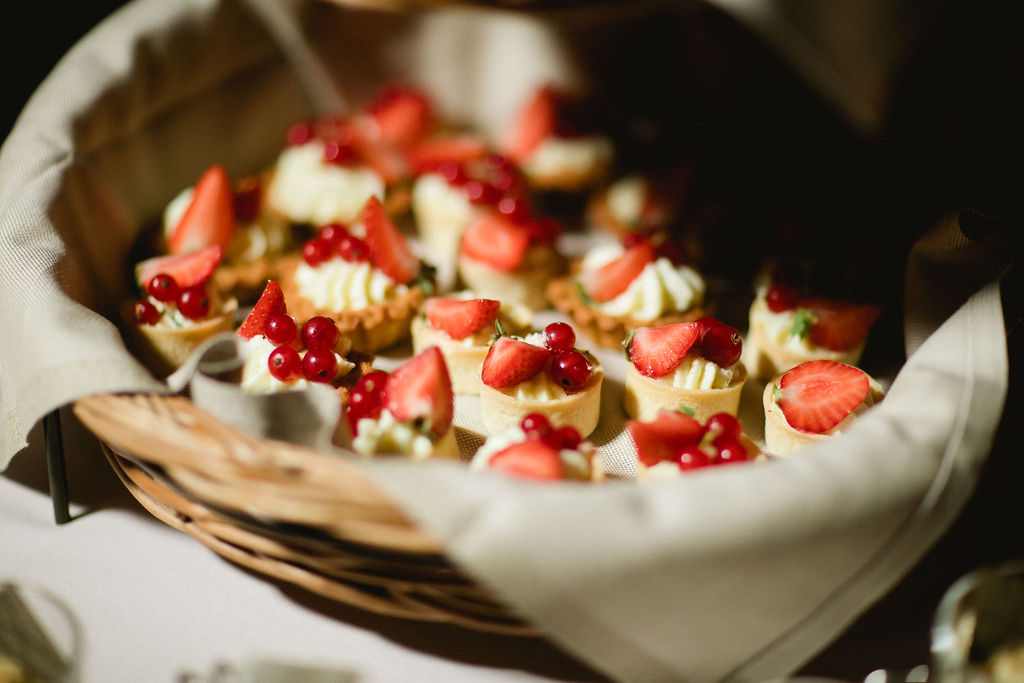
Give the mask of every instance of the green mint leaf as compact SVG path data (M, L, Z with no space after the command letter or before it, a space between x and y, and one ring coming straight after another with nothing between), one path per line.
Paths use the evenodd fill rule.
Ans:
M803 339L807 338L810 333L811 328L818 319L811 310L803 308L796 308L794 321L789 331L789 335Z

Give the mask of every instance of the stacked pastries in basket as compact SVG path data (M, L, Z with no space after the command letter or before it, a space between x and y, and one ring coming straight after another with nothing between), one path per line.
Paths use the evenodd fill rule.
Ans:
M588 121L579 98L546 86L536 89L499 141L439 120L426 92L393 85L355 112L295 122L286 132L278 160L261 175L234 179L216 164L166 206L152 256L134 267L140 297L124 306L123 327L130 345L155 373L165 375L184 362L204 339L234 329L245 359L237 380L244 392L294 391L314 382L335 386L345 419L338 443L364 456L399 454L415 459L458 457L453 420L455 394L476 395L487 438L470 465L535 479L603 480L602 456L587 438L601 422L604 372L592 348L622 348L628 360L622 405L641 477L659 478L709 466L777 457L838 433L882 395L879 386L855 366L878 308L816 296L777 269L756 291L745 341L738 328L714 317L714 302L680 218L687 173L618 169L612 140ZM765 447L749 440L736 416L747 380L764 381ZM411 342L412 354L389 373L375 367L373 355ZM563 252L566 234L585 232L590 249L571 257ZM533 315L553 311L559 319L535 330Z

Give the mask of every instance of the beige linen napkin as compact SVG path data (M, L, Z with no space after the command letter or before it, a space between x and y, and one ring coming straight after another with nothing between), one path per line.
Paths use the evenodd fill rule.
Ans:
M620 680L754 680L788 673L815 653L904 574L952 521L970 493L996 427L1006 391L1007 362L997 287L998 265L983 248L965 241L951 220L921 242L908 269L905 319L908 360L893 382L888 398L845 435L788 460L700 473L684 480L640 486L626 480L602 486L534 486L444 463L375 462L368 465L402 505L445 541L450 557L562 645L595 667ZM112 17L73 50L35 96L0 153L0 396L6 416L0 467L23 446L29 428L49 410L90 392L166 390L125 352L114 325L116 304L127 295L123 277L139 227L212 162L225 163L232 174L257 171L271 160L286 122L329 102L359 101L390 76L406 74L436 93L444 111L495 130L532 82L581 78L558 35L537 21L473 9L405 17L332 8L315 2L282 1L272 36L243 2L139 0ZM326 76L345 85L329 97L313 96L304 89ZM622 459L628 459L628 440L597 434ZM965 282L957 293L934 285L949 278ZM314 73L301 72L307 59L324 60ZM273 45L283 39L290 62Z

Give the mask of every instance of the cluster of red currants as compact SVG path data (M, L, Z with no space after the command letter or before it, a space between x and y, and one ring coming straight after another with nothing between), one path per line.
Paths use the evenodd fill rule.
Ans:
M343 226L337 223L332 223L321 228L316 236L305 242L302 249L302 255L307 264L314 267L332 258L336 255L348 262L361 262L370 261L370 250L365 241L353 235Z
M388 373L380 370L375 370L360 377L356 384L349 393L346 416L353 433L358 434L357 426L360 419L367 418L375 420L379 418L385 404Z
M577 429L569 425L564 425L560 427L554 427L545 415L538 413L530 413L521 420L520 427L528 439L536 439L549 446L556 449L577 449L582 442L582 438Z
M544 369L552 381L560 385L568 392L578 391L584 387L590 379L593 369L591 363L584 354L574 348L576 337L572 328L569 324L562 322L553 322L544 328L543 333L546 347L552 352Z
M300 332L291 316L286 313L273 313L266 318L263 329L264 336L277 347L269 355L268 363L270 374L281 382L289 382L304 378L314 382L330 383L338 376L338 361L334 351L341 335L332 319L322 316L312 317L304 324ZM306 353L299 353L300 342Z
M147 294L157 301L176 307L185 318L192 320L200 320L208 316L211 306L209 295L204 283L181 288L171 275L160 273L151 278L145 287ZM137 323L152 325L160 321L162 314L153 303L147 300L139 300L133 306L133 314Z

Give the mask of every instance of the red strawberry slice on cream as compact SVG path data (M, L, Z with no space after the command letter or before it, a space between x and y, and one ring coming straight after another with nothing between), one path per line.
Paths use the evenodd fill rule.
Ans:
M500 308L500 301L488 299L463 300L446 298L431 298L426 301L425 314L431 326L435 329L444 331L453 339L463 339L494 322Z
M211 245L194 252L153 257L137 264L135 268L136 282L144 289L155 275L163 273L171 276L180 289L204 283L209 279L221 261L222 249L219 245Z
M234 194L231 181L225 169L219 165L213 165L203 174L195 185L191 202L168 238L169 251L173 254L192 252L216 244L226 251L235 231Z
M544 140L553 134L556 126L558 106L558 96L552 87L545 86L538 89L520 112L511 129L503 147L506 156L519 164L523 164Z
M494 388L500 388L514 386L532 377L544 368L550 353L547 348L536 346L527 342L503 336L495 340L488 352L481 369L481 378L484 384Z
M436 346L428 348L398 368L388 377L385 392L385 408L391 412L397 420L402 422L423 420L427 429L437 437L444 435L451 426L454 407L454 396L448 369L440 349Z
M821 297L801 299L797 305L811 312L814 320L810 327L809 338L813 344L835 351L844 351L857 347L864 342L871 327L883 311L880 306L858 304Z
M420 261L412 251L408 243L392 222L377 197L371 197L363 208L363 221L366 231L365 238L373 263L390 278L400 284L408 283L416 277L420 270Z
M701 332L701 324L697 322L684 322L654 328L648 327L637 328L627 340L626 348L628 357L639 373L652 378L662 377L675 369L698 340Z
M839 362L828 360L813 360L798 365L783 375L776 390L779 405L788 423L796 429L807 433L822 434L833 429L865 401L870 391L869 378L862 370Z
M389 144L404 148L411 146L426 135L434 123L433 107L428 97L422 91L409 87L393 86L387 88L372 102L367 106L367 110L376 123L380 139Z
M663 410L652 421L629 420L626 424L626 428L636 446L638 458L644 465L651 467L662 461L674 460L685 447L699 444L704 434L704 429L698 420L681 412Z
M470 135L460 135L440 138L435 138L422 141L412 147L407 155L410 168L416 173L424 173L445 162L464 164L482 159L487 155L488 151L486 144L478 137Z
M508 218L499 214L486 214L468 227L461 240L461 253L467 257L485 264L499 271L508 272L516 269L521 263L530 245L530 233L523 226Z
M514 476L538 480L556 480L564 478L564 466L559 456L559 450L537 439L531 439L513 444L492 455L488 466Z
M655 258L655 250L649 241L644 240L626 249L622 255L592 272L584 274L581 278L584 293L591 299L598 302L607 302L622 294Z
M238 336L246 339L250 339L255 336L264 334L264 326L267 319L273 315L286 313L286 305L282 289L276 281L270 280L266 285L260 297L237 332Z

